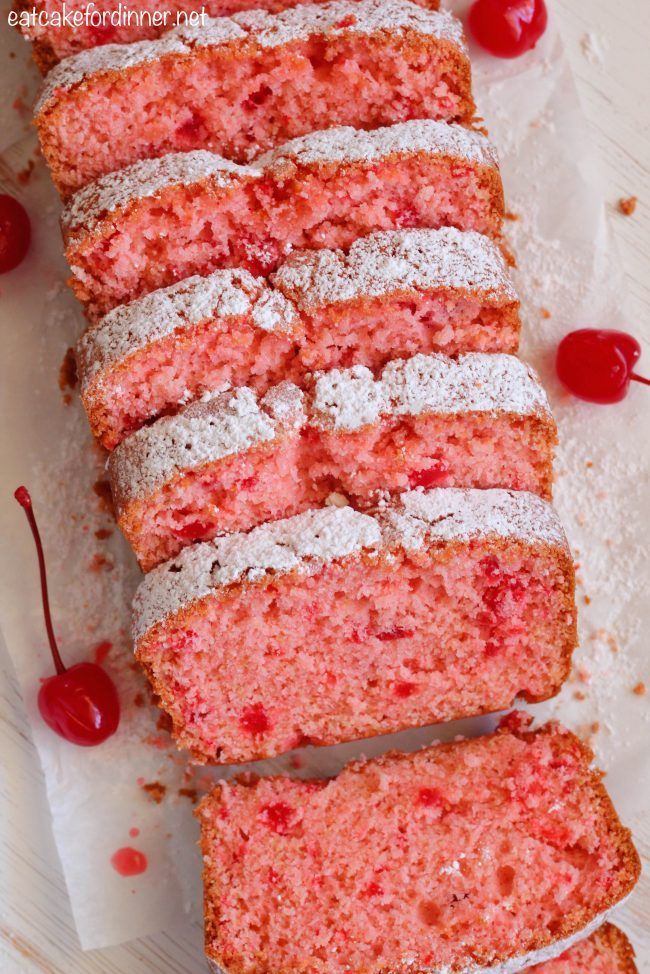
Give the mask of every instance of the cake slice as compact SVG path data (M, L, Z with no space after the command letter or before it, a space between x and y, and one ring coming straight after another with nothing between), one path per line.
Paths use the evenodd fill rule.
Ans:
M177 151L210 149L242 163L290 138L337 124L371 128L417 117L469 123L474 117L470 65L460 21L447 12L432 11L407 0L336 0L328 3L302 4L277 14L255 9L195 26L174 28L157 40L125 45L112 44L72 56L49 73L35 111L42 152L63 197L101 176L142 160Z
M634 958L634 952L628 939L621 930L609 923L605 923L593 934L575 944L557 958L526 969L527 974L638 974Z
M464 351L517 352L519 345L519 302L502 253L495 242L483 234L450 226L437 229L417 228L381 231L355 240L348 250L295 250L270 277L273 285L295 304L305 324L305 345L300 351L300 369L311 370L363 364L377 369L393 356L442 351L452 355Z
M295 248L349 248L355 239L378 230L450 226L499 237L503 215L503 191L495 150L482 134L461 127L426 120L405 122L370 132L338 127L299 138L259 159L254 166L239 166L204 150L170 155L158 160L148 160L103 178L79 191L64 211L62 224L67 257L73 272L72 287L92 318L149 292L195 274L206 274L218 268L240 268L255 274L269 274Z
M621 825L599 774L591 769L592 754L578 738L555 723L534 732L499 731L494 735L440 745L411 754L395 754L349 765L334 779L303 781L280 777L223 782L198 806L204 867L205 944L214 970L242 974L423 974L472 974L519 971L530 963L555 956L588 933L633 889L641 867L628 830ZM586 967L584 974L603 969Z
M550 504L524 491L440 489L408 492L373 516L345 507L326 507L188 548L144 577L134 600L134 650L162 707L171 718L175 740L199 762L231 764L269 757L308 743L325 745L493 711L510 706L517 695L534 702L555 695L567 676L576 639L573 564L562 529Z
M490 239L475 232L448 229L383 231L355 241L349 251L295 251L272 277L272 285L241 270L216 271L205 277L195 276L115 309L86 331L77 346L77 362L82 398L94 434L110 450L128 434L157 416L177 409L179 403L220 387L249 385L261 394L285 378L303 385L306 372L356 364L378 369L390 359L422 352L517 351L519 335L519 303L500 251Z
M17 25L25 37L32 42L34 59L44 75L62 59L86 50L107 44L126 44L158 37L175 26L205 24L205 18L230 16L245 10L260 8L276 12L298 5L306 0L207 0L203 0L199 7L196 0L139 0L137 11L120 12L120 0L32 0L21 0L15 5L19 12ZM438 10L438 0L429 0L421 5ZM92 12L92 22L87 22L86 11Z
M556 429L544 392L532 370L514 356L470 352L454 360L438 354L389 362L378 379L364 366L323 373L308 383L305 392L285 381L259 399L245 387L191 405L128 436L111 455L108 466L118 522L145 572L191 543L228 532L247 530L263 522L291 516L333 500L367 509L387 494L418 487L450 486L528 490L550 498Z

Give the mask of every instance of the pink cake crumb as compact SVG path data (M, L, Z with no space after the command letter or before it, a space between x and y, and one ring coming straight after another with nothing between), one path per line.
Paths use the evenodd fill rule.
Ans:
M598 775L590 766L593 755L574 735L555 723L518 736L504 730L486 737L440 745L411 754L394 754L350 765L332 780L299 781L281 777L222 783L198 806L204 867L205 946L214 969L239 974L405 974L409 971L457 974L522 970L527 964L550 960L592 931L637 882L641 866L628 830L622 826ZM579 957L596 965L576 968L563 961L550 963L549 972L629 971L629 964L608 966L602 936L577 949Z
M259 401L247 387L187 406L176 415L165 417L127 437L110 456L109 471L118 522L145 572L172 556L188 544L293 515L326 503L351 503L361 510L375 505L383 496L411 488L449 486L527 490L550 497L556 428L543 390L533 372L514 356L469 353L454 360L437 354L390 362L377 379L363 366L323 373L311 380L304 392L287 382L273 388Z
M349 248L357 238L379 230L452 226L498 238L502 224L503 190L494 150L483 135L460 127L426 120L407 122L368 132L339 127L299 138L261 158L254 165L238 166L204 150L172 155L140 163L103 178L79 191L64 211L62 223L68 261L73 273L71 285L93 320L115 307L192 275L232 267L263 275L275 270L293 248Z
M208 18L227 17L245 10L262 8L271 12L277 12L304 3L306 0L203 0L199 8L195 0L138 0L138 17L119 16L122 0L94 0L90 4L85 0L22 0L16 5L19 10L27 12L36 11L36 22L18 25L24 36L32 41L34 59L44 75L59 61L85 50L108 44L126 44L158 37L175 26L193 23L191 19L202 11ZM85 13L90 7L93 13L92 23L85 20L80 24L69 21L77 15ZM421 5L437 11L439 5L437 0L429 0Z
M240 270L219 270L205 277L192 277L115 309L86 331L76 349L82 397L94 435L110 450L125 436L162 413L174 412L180 403L216 389L247 384L261 394L285 378L303 386L307 372L359 364L378 369L390 359L422 352L517 351L519 334L519 303L500 250L487 236L445 227L439 230L383 231L355 241L349 251L295 251L268 282Z
M494 490L435 489L408 493L374 516L332 506L193 546L149 573L141 584L134 603L135 653L150 680L162 708L172 717L174 739L199 762L239 763L275 755L305 744L331 744L507 708L518 694L531 701L553 696L566 678L575 641L574 568L561 527L550 505L532 494Z
M192 149L210 149L242 163L288 139L337 124L371 128L415 118L430 118L469 124L474 117L470 67L461 22L448 13L430 10L408 0L333 0L327 3L301 4L277 14L258 9L206 21L204 25L176 27L157 40L125 45L111 44L71 56L48 74L35 113L42 151L57 187L64 197L93 180L140 160Z

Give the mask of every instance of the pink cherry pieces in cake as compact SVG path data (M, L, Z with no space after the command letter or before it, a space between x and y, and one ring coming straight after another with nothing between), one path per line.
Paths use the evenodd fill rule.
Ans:
M19 487L15 492L14 496L25 512L33 534L38 556L45 623L48 638L57 674L43 680L38 696L38 706L45 723L64 739L80 746L94 746L103 742L117 730L120 717L120 705L115 685L103 668L95 663L83 662L66 669L61 658L54 634L49 604L45 564L42 544L29 493L25 487Z
M567 390L577 397L590 402L601 404L611 404L623 400L627 394L631 380L650 385L650 379L639 376L633 370L641 354L641 346L633 337L621 331L598 329L580 329L566 335L559 344L556 357L556 368L558 376Z
M31 237L31 226L27 212L19 201L6 194L0 194L0 274L8 272L15 268L22 262L29 248Z
M544 0L477 0L470 9L468 23L472 34L478 43L492 55L503 58L515 58L534 48L546 29L548 21L548 14Z

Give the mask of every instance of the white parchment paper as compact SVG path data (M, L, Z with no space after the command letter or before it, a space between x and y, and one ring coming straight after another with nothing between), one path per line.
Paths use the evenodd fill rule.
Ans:
M193 791L207 786L205 771L195 774L175 751L132 661L128 632L128 604L139 574L94 487L103 479L103 457L93 445L77 396L59 388L59 366L83 327L82 315L65 286L66 271L57 224L59 204L40 160L26 183L18 178L36 149L28 112L37 80L24 44L5 27L0 40L3 90L9 94L0 116L0 177L4 189L22 198L33 220L34 244L25 265L0 279L2 435L1 488L0 624L19 679L45 776L55 835L82 947L102 947L186 923L197 944L188 974L203 969L200 945L200 869L191 802ZM496 61L474 50L477 99L501 156L509 209L515 217L508 230L518 263L515 274L524 304L524 355L542 372L560 426L556 498L578 561L581 644L571 680L557 699L533 710L541 720L554 715L591 740L622 818L634 829L641 852L650 849L650 697L632 692L640 680L650 684L645 637L650 621L648 574L650 448L648 391L636 386L622 405L599 408L575 401L561 392L552 369L553 350L562 334L581 326L628 327L646 346L644 369L649 373L648 336L625 317L625 284L612 249L596 167L567 61L553 24L537 51L514 62ZM104 664L119 684L124 713L118 734L98 749L78 749L57 738L41 722L34 702L40 679L52 672L42 625L35 558L27 525L11 494L21 482L31 488L46 547L56 628L68 663L94 657L98 643L111 643ZM394 747L415 748L436 738L491 729L493 719L482 719L323 750L312 750L257 765L259 771L332 774L349 758ZM642 883L619 917L634 939L641 967L650 961L650 890ZM145 852L150 866L143 875L125 880L111 868L110 855L125 844Z

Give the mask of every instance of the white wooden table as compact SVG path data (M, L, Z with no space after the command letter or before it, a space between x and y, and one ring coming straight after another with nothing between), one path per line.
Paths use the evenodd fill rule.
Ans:
M83 954L79 949L59 864L51 835L42 777L10 664L0 648L0 916L0 971L4 974L168 974L190 974L201 969L199 931L182 929L120 947ZM650 4L643 0L555 0L554 13L560 17L584 107L593 130L594 149L601 156L603 197L611 206L615 236L628 277L630 314L648 325L650 318L650 147L649 73L647 47L650 30ZM618 199L632 196L640 198L636 213L628 218L615 212Z

